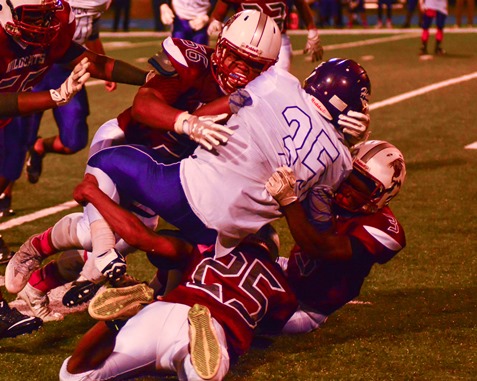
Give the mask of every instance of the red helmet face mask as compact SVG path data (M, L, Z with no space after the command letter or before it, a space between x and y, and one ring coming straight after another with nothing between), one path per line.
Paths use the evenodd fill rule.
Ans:
M4 0L6 5L11 12L11 18L5 22L2 14L2 24L6 32L10 35L16 38L27 45L34 46L46 47L57 37L60 26L60 22L54 18L56 11L62 7L61 3L56 0Z

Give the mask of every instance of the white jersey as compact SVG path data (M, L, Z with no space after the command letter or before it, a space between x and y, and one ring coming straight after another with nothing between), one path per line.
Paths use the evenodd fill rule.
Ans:
M199 147L191 157L181 161L181 180L185 193L193 211L210 228L216 229L219 233L216 251L218 257L230 252L247 234L256 232L265 224L281 217L278 203L270 196L265 187L266 182L278 167L286 165L292 168L297 180L296 191L300 200L304 199L312 188L324 184L335 190L352 169L352 160L348 149L341 141L342 137L332 124L322 117L314 107L309 96L302 88L298 79L282 69L272 67L247 85L245 89L251 95L252 105L243 108L226 123L234 132L225 146L218 147L215 155Z
M424 0L424 4L426 9L434 10L442 13L446 15L448 15L448 4L447 0Z
M73 40L83 46L87 40L91 38L94 38L99 35L100 27L99 20L102 15L109 7L111 3L111 0L68 0L75 17L76 23L76 28Z
M193 1L185 0L172 0L172 7L176 15L181 19L186 20L190 20L194 19L199 16L207 15L211 4L209 0L191 0Z

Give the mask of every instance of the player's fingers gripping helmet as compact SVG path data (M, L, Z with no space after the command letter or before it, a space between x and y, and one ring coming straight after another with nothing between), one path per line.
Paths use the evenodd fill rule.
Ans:
M371 90L370 80L364 68L356 62L350 59L332 58L316 67L312 73L305 80L303 86L304 90L312 96L311 100L321 114L336 125L340 114L345 114L351 110L362 113L367 105Z
M343 183L338 190L335 200L338 205L346 209L353 211L359 211L367 213L373 213L389 203L399 192L404 182L406 174L406 168L404 159L402 153L393 145L385 141L373 140L369 140L354 147L352 151L353 158L353 169L349 177ZM354 208L350 208L350 204L346 202L346 197L351 194L354 199Z
M38 46L47 46L58 34L60 26L60 22L54 18L55 12L62 7L60 0L0 0L0 22L6 33L18 39L27 45Z
M245 10L234 15L228 20L218 38L215 51L211 57L213 74L218 83L226 93L231 93L244 86L262 72L266 70L277 61L281 45L281 32L275 21L264 13L254 10ZM240 70L234 65L230 66L230 60L243 60L249 68L245 71Z

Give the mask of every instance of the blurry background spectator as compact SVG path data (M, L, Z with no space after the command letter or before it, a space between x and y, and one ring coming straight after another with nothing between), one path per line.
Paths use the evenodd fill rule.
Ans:
M358 15L361 22L361 26L365 28L368 26L366 13L364 3L366 2L363 0L348 0L348 12L349 18L348 23L348 27L351 28L355 25L360 25L358 19Z
M153 14L154 30L157 31L162 31L164 30L164 26L161 19L160 9L161 1L159 0L152 0L152 8Z
M456 0L456 5L455 12L456 22L455 26L457 27L461 27L462 25L462 20L464 11L464 7L466 7L467 25L467 26L471 27L473 26L473 22L475 5L475 0Z
M421 25L421 13L418 7L417 8L418 2L418 0L407 0L406 3L406 11L405 20L402 26L404 28L410 28L414 12L418 9L419 18L418 23L418 25Z
M383 26L383 9L385 5L386 7L386 27L388 28L392 28L392 6L393 0L378 0L378 9L377 14L378 18L376 26L376 28L382 28Z
M123 17L123 21L122 26L123 31L129 31L130 14L131 6L131 0L113 0L112 5L114 11L113 30L115 33L118 29L121 17Z

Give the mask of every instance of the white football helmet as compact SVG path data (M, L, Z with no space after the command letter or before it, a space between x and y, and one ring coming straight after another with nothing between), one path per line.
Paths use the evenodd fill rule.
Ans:
M237 13L230 18L224 26L222 31L218 38L215 51L212 56L212 67L215 78L219 84L226 93L231 93L244 86L262 72L266 70L271 66L277 62L281 44L281 33L279 28L273 19L261 12L254 10L246 10ZM227 67L225 61L231 54L237 56L245 62L254 71L248 75L241 73L237 73Z
M353 169L349 178L343 182L342 186L338 190L336 198L336 203L343 208L353 211L359 211L367 213L373 213L389 203L399 192L404 182L406 174L406 168L404 159L402 153L393 145L385 141L374 140L370 140L354 147L352 151L353 158ZM354 188L356 197L362 199L357 209L351 210L342 200L344 199L339 195L347 192L345 189L350 187ZM367 189L363 192L356 189L356 183L352 181L358 181L365 185Z
M55 12L62 7L60 0L0 0L0 24L4 29L6 33L14 37L28 45L37 46L47 46L58 34L60 26L60 22L54 18Z

